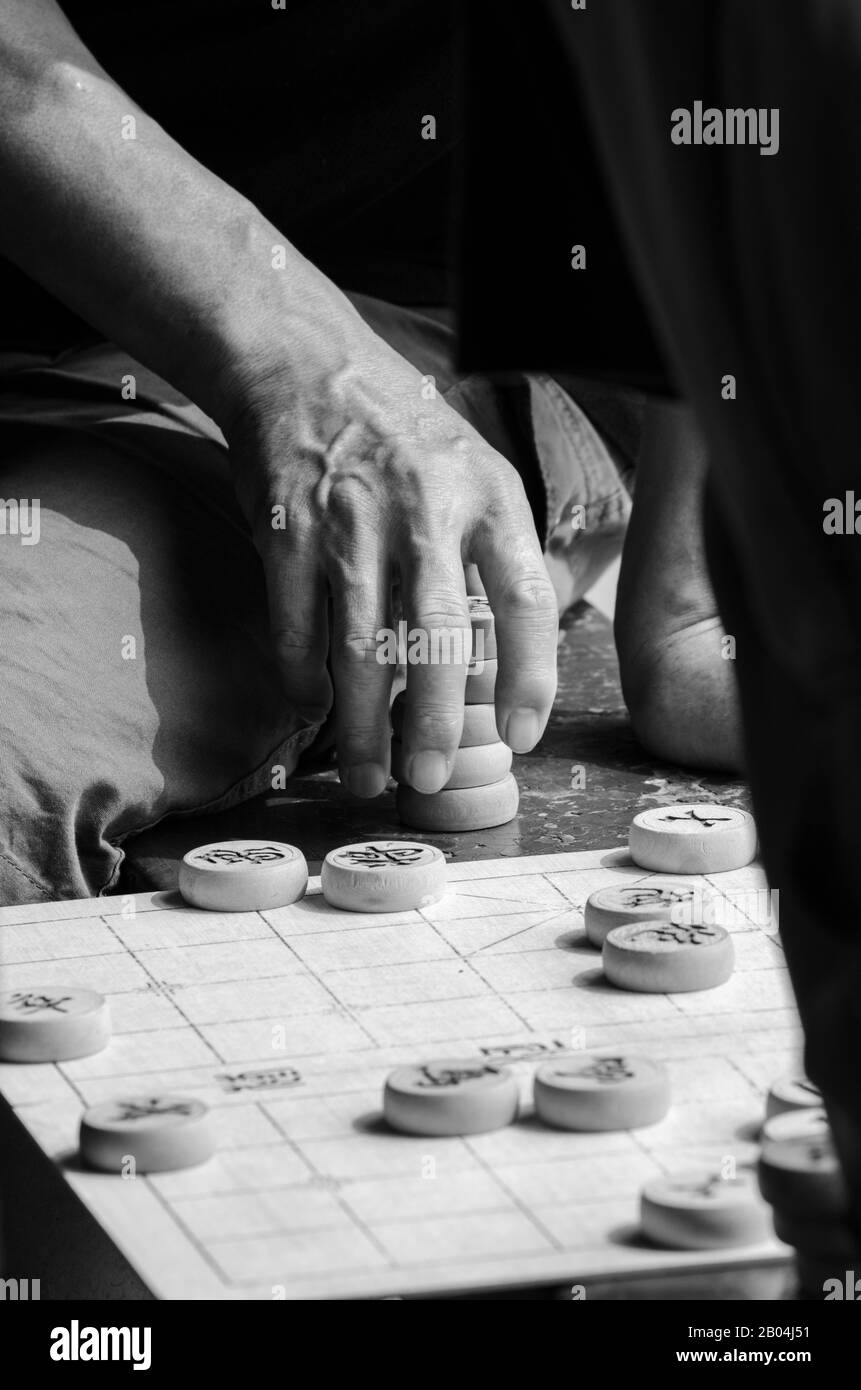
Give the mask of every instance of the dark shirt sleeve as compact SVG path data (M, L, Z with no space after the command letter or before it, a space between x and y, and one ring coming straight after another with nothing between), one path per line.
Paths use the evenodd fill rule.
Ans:
M459 171L458 299L461 335L461 366L467 370L528 370L571 371L674 394L672 381L652 332L602 176L589 125L564 54L560 50L548 0L473 0L465 9L461 59L463 151ZM572 247L585 247L586 269L572 269Z

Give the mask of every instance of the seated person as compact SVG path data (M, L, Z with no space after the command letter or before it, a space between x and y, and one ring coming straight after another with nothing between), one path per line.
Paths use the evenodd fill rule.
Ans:
M0 15L0 161L6 204L0 228L0 495L2 789L0 793L0 903L95 895L116 886L124 839L172 813L220 810L271 786L273 766L291 773L324 724L332 725L342 781L360 798L380 794L388 776L390 668L375 661L376 631L391 624L394 583L411 627L466 625L466 569L484 585L496 615L500 646L497 709L500 733L517 753L538 742L554 699L557 615L585 592L626 541L615 628L624 690L638 737L656 755L712 767L737 767L740 755L732 664L720 658L721 629L706 575L699 526L705 456L687 410L624 391L536 375L498 381L455 373L445 262L451 162L456 140L448 6L383 2L363 11L341 0L254 8L241 4L110 6L103 0L10 0ZM412 670L404 744L413 785L429 793L444 785L460 732L463 669L430 665Z

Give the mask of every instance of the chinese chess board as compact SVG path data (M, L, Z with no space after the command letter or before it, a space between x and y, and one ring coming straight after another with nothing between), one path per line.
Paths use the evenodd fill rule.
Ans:
M424 910L371 916L330 909L312 878L308 897L276 911L225 914L194 910L171 893L146 894L0 909L0 954L5 988L77 983L108 996L115 1034L105 1050L85 1059L49 1065L0 1065L0 1092L148 1288L158 1297L182 1299L334 1299L487 1290L783 1260L790 1254L778 1241L741 1250L681 1252L649 1248L636 1234L639 1188L660 1173L754 1158L767 1085L800 1065L800 1032L764 876L757 866L708 878L720 895L718 918L733 934L737 966L729 983L706 993L669 996L620 992L603 981L599 954L585 940L581 914L587 896L599 886L652 878L619 850L450 864L448 896ZM468 1138L413 1138L387 1131L380 1117L383 1079L395 1065L444 1057L477 1057L511 1064L528 1100L533 1066L548 1055L581 1048L641 1051L669 1065L673 1106L663 1123L639 1131L581 1134L546 1129L525 1112L513 1127ZM167 1092L196 1096L213 1108L220 1145L216 1158L188 1171L125 1178L83 1170L76 1156L78 1123L84 1107L112 1097Z

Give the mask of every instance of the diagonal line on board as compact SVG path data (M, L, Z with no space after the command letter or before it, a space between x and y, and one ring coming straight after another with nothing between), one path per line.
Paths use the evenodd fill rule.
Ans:
M463 880L454 885L455 889L454 896L461 896L468 899L482 898L492 902L511 903L520 906L529 901L528 893L513 899L506 896L500 897L492 893L481 891L459 893L460 883L468 881ZM563 893L554 884L549 884L563 905L568 901ZM484 882L493 882L492 879L475 881L476 888L480 888Z
M462 958L467 959L483 953L504 942L510 941L531 930L545 926L556 918L567 915L556 910L548 917L537 922L533 922L503 937L498 938L484 946L480 947L473 951L465 954Z

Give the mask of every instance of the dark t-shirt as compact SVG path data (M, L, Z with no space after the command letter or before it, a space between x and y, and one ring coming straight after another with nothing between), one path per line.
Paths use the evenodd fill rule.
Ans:
M454 0L287 0L287 9L275 10L269 0L63 0L62 9L105 70L193 156L254 202L291 242L343 287L404 303L439 304L446 302L452 153L456 137L454 103ZM20 347L61 348L86 335L86 326L0 257L0 343ZM423 139L423 117L434 116L436 139Z

